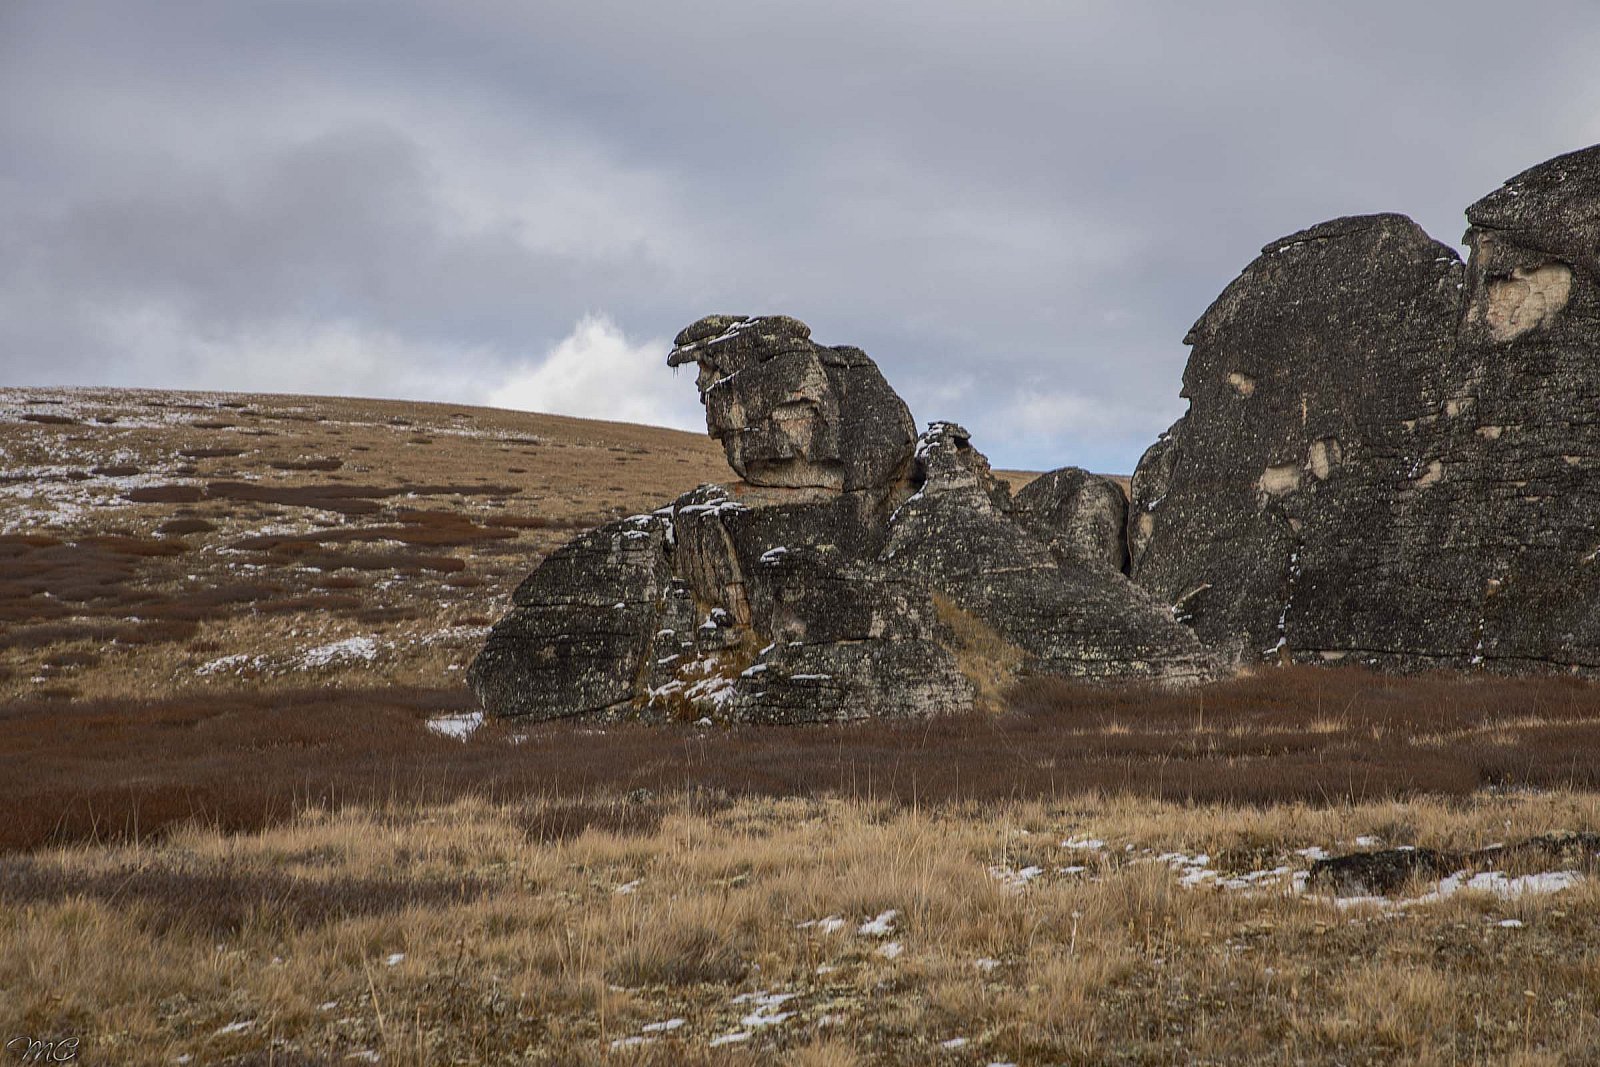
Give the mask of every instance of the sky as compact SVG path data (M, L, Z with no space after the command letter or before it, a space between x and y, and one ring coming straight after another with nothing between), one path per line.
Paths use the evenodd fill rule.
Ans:
M1591 0L1294 3L881 0L588 0L560 2L0 0L0 384L133 386L340 394L478 403L704 430L692 377L665 368L672 335L702 315L784 313L807 321L819 343L859 345L874 357L920 421L960 421L998 467L1127 470L1185 406L1179 395L1186 329L1267 241L1337 215L1404 211L1442 242L1459 244L1466 205L1535 162L1600 140L1600 11Z

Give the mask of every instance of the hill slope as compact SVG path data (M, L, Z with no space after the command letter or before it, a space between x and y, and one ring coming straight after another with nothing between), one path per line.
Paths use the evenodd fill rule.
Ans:
M731 476L717 443L701 435L647 427L445 404L238 394L12 388L0 394L0 698L146 696L199 686L443 681L474 654L485 626L504 609L512 589L543 555L580 528L667 501L685 488Z

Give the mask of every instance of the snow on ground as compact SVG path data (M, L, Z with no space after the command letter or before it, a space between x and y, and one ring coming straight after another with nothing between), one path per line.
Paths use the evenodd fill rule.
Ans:
M1340 909L1369 906L1384 910L1399 910L1436 903L1449 898L1462 891L1487 893L1503 900L1513 900L1526 897L1554 894L1574 887L1584 882L1584 875L1574 869L1509 877L1502 871L1477 872L1459 871L1441 879L1432 890L1412 898L1394 898L1379 896L1331 897L1331 902Z
M359 662L370 662L378 656L379 647L375 638L362 636L348 638L306 650L299 656L299 665L308 669L313 669Z
M1019 869L1003 866L991 866L988 870L990 877L999 882L1012 891L1020 891L1026 888L1029 883L1044 873L1044 868L1037 866L1031 865Z
M484 723L484 714L480 711L438 716L427 721L426 726L431 732L461 740L465 740Z

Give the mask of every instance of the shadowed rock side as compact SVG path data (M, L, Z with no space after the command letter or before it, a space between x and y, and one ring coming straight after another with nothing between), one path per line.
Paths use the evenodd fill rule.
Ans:
M1600 146L1555 159L1518 176L1468 210L1468 265L1400 215L1335 220L1269 245L1195 325L1187 340L1194 348L1183 381L1191 409L1145 454L1134 477L1128 535L1133 578L1164 601L1209 645L1242 658L1344 659L1397 669L1483 665L1501 670L1592 669L1600 665L1600 574L1595 516L1600 515L1600 422L1590 413L1600 398Z
M960 712L991 701L1017 672L1048 671L1099 680L1128 677L1187 680L1206 675L1210 664L1195 638L1120 573L1120 548L1104 544L1104 528L1122 502L1120 488L1073 470L1053 473L1031 494L1026 526L1010 517L1010 495L961 428L939 422L917 440L903 402L859 349L818 347L797 319L714 316L682 332L668 363L696 362L710 430L743 480L731 487L703 485L655 512L611 523L552 554L524 583L470 671L470 681L490 712L542 719L576 715L794 723Z

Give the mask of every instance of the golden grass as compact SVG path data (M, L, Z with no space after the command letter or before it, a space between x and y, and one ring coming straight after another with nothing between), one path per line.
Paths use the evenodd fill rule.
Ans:
M87 1063L274 1062L335 1062L372 1051L386 1063L1170 1063L1590 1062L1600 1049L1600 961L1591 945L1600 892L1592 882L1556 895L1508 901L1470 893L1402 911L1339 908L1277 889L1253 893L1184 888L1152 851L1209 852L1222 870L1304 862L1293 850L1379 832L1423 845L1459 845L1596 823L1600 798L1551 794L1251 810L1128 799L902 808L845 800L756 799L709 807L690 795L655 799L665 813L656 828L540 840L527 827L561 820L560 801L403 806L332 813L317 808L262 834L230 836L193 828L158 843L46 851L5 861L0 910L0 1032L83 1037ZM225 875L241 887L230 901L185 890ZM1022 888L996 876L1031 864L1045 871ZM860 923L895 910L887 936L860 935ZM401 886L455 888L413 900L394 898ZM1084 836L1106 841L1099 852L1062 847ZM80 887L29 892L48 876ZM801 924L836 917L838 927Z

